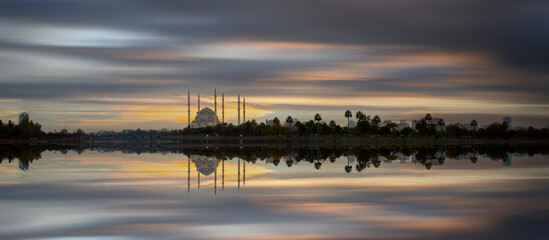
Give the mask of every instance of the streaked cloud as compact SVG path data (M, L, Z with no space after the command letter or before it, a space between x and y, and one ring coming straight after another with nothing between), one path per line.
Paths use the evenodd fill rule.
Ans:
M486 122L497 121L505 114L520 120L519 125L545 126L549 119L547 103L549 59L547 55L549 36L543 23L548 21L549 4L542 1L462 1L454 3L427 0L414 2L402 1L375 2L354 0L254 1L129 1L5 1L0 9L0 102L2 119L16 119L18 112L26 111L47 130L59 129L69 119L72 128L82 127L87 130L106 128L119 129L119 125L110 124L132 119L132 125L155 128L181 128L185 110L180 115L171 113L186 108L172 99L180 99L188 90L210 94L215 86L233 98L238 92L249 97L249 104L257 109L251 117L258 119L275 116L292 115L303 120L308 119L311 112L318 112L341 123L346 122L339 112L349 108L388 118L401 118L411 120L410 116L428 112L449 116L448 122L477 114L489 114L494 117ZM310 112L296 111L308 107Z

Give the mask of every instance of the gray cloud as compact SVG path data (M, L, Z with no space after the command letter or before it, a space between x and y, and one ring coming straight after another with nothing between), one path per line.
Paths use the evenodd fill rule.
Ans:
M2 1L0 9L0 42L1 98L27 100L56 100L82 98L144 96L157 97L176 96L188 89L207 93L215 86L230 93L257 94L283 96L432 96L475 99L513 104L545 104L548 100L549 57L548 52L549 32L544 29L548 20L549 4L544 1L479 1L465 0L446 2L431 0L411 1L312 0L290 1L124 1L9 1ZM353 80L345 78L322 81L306 81L292 78L292 74L333 69L358 63L422 62L421 54L460 55L466 56L452 65L437 65L436 57L425 65L405 67L389 65L361 69L360 65L342 70L357 75ZM326 44L316 49L297 47L266 49L249 43L262 42L298 42L304 44ZM375 70L383 71L382 76L368 76ZM222 44L240 44L232 49ZM405 61L399 56L409 56ZM455 78L468 79L460 82ZM321 73L312 77L323 77Z

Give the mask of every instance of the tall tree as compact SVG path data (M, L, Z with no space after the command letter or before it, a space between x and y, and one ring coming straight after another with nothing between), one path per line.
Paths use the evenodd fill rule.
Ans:
M357 123L358 122L363 121L365 117L365 116L361 111L357 111L356 114Z
M472 126L475 131L476 131L478 126L478 125L477 121L473 119L470 124L471 128Z
M430 113L427 113L425 117L424 118L427 123L428 124L432 124L432 119L433 119Z
M444 131L445 122L442 118L440 119L439 120L437 124L440 128L441 133L442 132Z
M377 126L378 128L381 121L380 117L377 115L376 115L372 118L371 125L372 125L377 128Z
M345 112L345 116L348 120L348 124L347 127L350 128L350 118L352 118L352 116L353 116L351 111L350 110L346 110Z
M318 112L316 115L315 113L314 119L317 123L318 127L318 129L317 133L320 134L320 122L322 119L320 114Z
M392 131L390 132L394 132L395 130L398 126L397 124L391 121L389 122L388 122L386 126Z
M294 121L292 117L290 116L289 115L286 119L286 124L287 122L288 127L291 127L291 125L293 122Z

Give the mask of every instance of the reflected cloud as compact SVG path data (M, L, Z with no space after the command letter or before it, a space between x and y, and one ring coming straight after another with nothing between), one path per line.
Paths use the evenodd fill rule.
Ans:
M530 236L542 236L543 230L527 228L528 223L540 224L547 221L544 199L548 193L545 188L547 167L545 161L548 149L543 146L460 146L376 148L268 148L254 147L232 148L191 148L183 147L145 148L140 146L125 148L101 146L92 149L68 147L0 147L3 162L0 166L0 191L3 191L0 236L8 239L29 238L94 237L131 238L177 238L183 235L196 239L271 239L320 239L324 238L375 239L438 239L450 236L497 238L529 230ZM445 157L443 164L432 165L430 171L421 159ZM18 170L17 160L34 158L27 172ZM515 218L515 227L502 232L502 222ZM510 156L514 163L507 168L501 164ZM356 167L365 163L371 164L358 172ZM17 222L26 222L24 229L18 226ZM346 166L352 166L352 172L345 171ZM475 156L479 157L474 164L470 159ZM198 175L202 189L198 190Z

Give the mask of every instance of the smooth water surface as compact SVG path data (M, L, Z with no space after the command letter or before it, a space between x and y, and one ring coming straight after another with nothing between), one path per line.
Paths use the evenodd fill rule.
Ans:
M78 151L57 151L24 147L15 152L5 149L0 166L0 239L295 239L547 239L549 220L549 159L546 148L524 149L495 148L479 149L470 146L465 148L411 149L292 149L263 148L221 149L209 148L137 153L131 150L113 151L102 149Z

